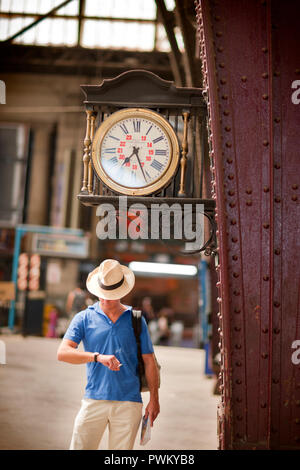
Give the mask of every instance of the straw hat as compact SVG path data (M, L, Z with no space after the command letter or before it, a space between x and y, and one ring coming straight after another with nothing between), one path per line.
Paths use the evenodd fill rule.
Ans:
M87 290L97 297L109 300L115 300L120 299L129 293L135 285L135 277L133 272L128 267L121 265L118 261L110 259L106 259L95 269L89 274L86 282Z

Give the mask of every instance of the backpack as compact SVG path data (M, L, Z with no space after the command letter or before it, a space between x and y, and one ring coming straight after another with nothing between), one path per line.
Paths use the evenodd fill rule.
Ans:
M142 325L142 315L140 310L132 310L132 324L134 331L137 345L138 357L138 372L140 383L140 391L143 392L149 391L149 389L146 377L145 372L144 364L141 352L141 344L140 337ZM160 388L160 371L161 367L156 358L155 353L154 356L157 368L158 378L158 385Z

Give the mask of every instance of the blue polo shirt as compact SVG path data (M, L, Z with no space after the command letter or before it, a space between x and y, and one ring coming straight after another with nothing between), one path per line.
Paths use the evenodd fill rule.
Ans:
M82 341L84 346L84 350L90 352L98 352L105 355L115 355L122 365L119 371L112 371L102 364L98 362L91 362L86 364L87 368L87 383L84 397L99 400L108 400L142 402L141 394L139 388L139 380L137 370L138 361L137 356L137 346L131 319L132 311L132 307L128 307L121 315L114 324L101 309L98 301L95 304L80 312L74 316L63 338L73 341L78 344ZM142 354L149 354L154 352L152 344L145 319L142 316L141 347Z

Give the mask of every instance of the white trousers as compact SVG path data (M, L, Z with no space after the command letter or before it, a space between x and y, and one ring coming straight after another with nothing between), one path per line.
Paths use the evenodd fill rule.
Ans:
M106 427L108 426L109 434L108 445L110 450L132 450L141 420L142 414L142 403L126 401L109 401L103 400L83 399L81 407L75 419L72 438L70 446L70 450L97 450Z

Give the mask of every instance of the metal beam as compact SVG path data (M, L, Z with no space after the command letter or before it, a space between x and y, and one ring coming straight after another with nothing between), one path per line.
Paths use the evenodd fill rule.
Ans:
M183 39L185 47L184 54L184 61L183 61L186 73L186 85L190 87L197 86L201 86L201 71L200 60L195 58L195 47L196 29L191 23L188 18L186 10L186 3L181 0L176 0L175 16L177 25L179 26Z
M25 32L29 30L45 19L52 15L59 9L65 6L73 0L66 0L60 4L56 7L50 10L50 11L43 15L39 17L39 18L29 25L23 28L9 38L2 42L7 43L8 43L15 39L21 35Z
M131 23L150 24L154 24L158 21L154 19L140 18L132 18L104 16L86 15L82 15L82 19L86 20L103 21ZM0 11L0 18L32 18L43 19L44 15L35 13L19 12L8 12ZM47 14L48 19L49 18L72 20L77 20L81 15L73 15L57 14L54 12Z
M175 82L177 86L185 86L185 80L184 73L181 66L182 60L182 55L179 49L173 27L175 23L170 19L173 18L166 8L164 0L155 0L157 7L158 18L162 20L170 45L171 49L170 60L171 66L174 76Z
M299 301L300 297L299 220L299 110L292 100L292 83L299 77L300 7L299 1L225 0L221 2L198 0L196 6L205 91L207 95L209 135L213 196L216 201L219 254L216 265L219 312L219 323L221 359L220 377L222 396L218 410L220 450L270 449L283 450L300 449L300 367L292 358L295 339L299 338L300 326Z
M78 47L48 46L49 47L41 46L17 44L6 44L0 43L0 54L2 58L0 65L0 73L28 73L51 74L79 75L103 78L116 75L125 70L140 68L149 70L167 80L173 80L173 76L168 53L155 51L133 51L106 49L101 50Z
M84 14L85 8L85 0L79 0L79 7L78 26L78 32L77 41L77 45L80 46L82 42L82 35L83 27L82 29L83 23Z

